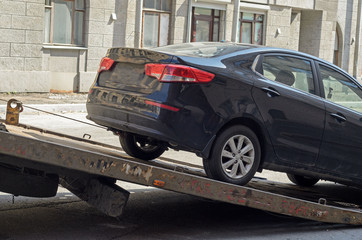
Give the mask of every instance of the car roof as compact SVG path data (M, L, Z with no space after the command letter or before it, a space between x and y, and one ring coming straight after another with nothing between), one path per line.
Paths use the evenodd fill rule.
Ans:
M226 58L236 56L241 54L258 53L280 53L297 55L306 57L327 63L329 63L317 57L304 53L293 50L259 45L223 41L221 42L197 42L185 43L170 45L154 48L152 49L153 51L162 52L178 56L199 57L219 57ZM212 49L217 49L222 48L221 50L217 51ZM201 51L199 52L195 52L196 49Z
M168 45L151 49L149 49L157 52L161 52L181 57L194 58L202 58L213 59L221 61L228 58L235 57L240 55L255 54L263 54L274 53L296 55L296 56L308 58L325 64L336 69L342 72L348 76L353 77L344 70L327 61L306 53L288 49L259 45L240 43L231 42L227 41L222 41L220 42L198 42L184 43L172 45Z
M196 57L207 58L215 57L226 56L230 54L237 53L239 54L244 51L255 48L261 47L257 45L245 44L241 44L229 42L192 42L190 43L184 43L159 47L152 49L154 51L166 53L178 56Z

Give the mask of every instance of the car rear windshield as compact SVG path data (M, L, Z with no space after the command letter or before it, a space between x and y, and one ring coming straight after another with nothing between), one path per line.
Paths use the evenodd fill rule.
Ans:
M212 42L205 42L201 43L199 42L197 43L185 43L181 44L171 45L155 48L152 50L168 53L174 55L179 55L195 57L216 57L226 55L231 53L248 49L255 47L250 45L244 45L232 43Z

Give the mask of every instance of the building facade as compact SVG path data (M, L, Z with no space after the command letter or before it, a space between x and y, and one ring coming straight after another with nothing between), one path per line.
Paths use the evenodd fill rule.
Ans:
M93 81L101 59L109 47L127 47L146 48L195 41L231 41L292 49L311 54L336 64L360 80L362 67L361 40L361 0L251 0L247 1L229 0L0 0L0 92L86 92Z

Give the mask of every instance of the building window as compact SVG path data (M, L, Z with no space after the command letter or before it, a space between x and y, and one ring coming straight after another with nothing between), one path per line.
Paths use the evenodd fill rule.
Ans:
M64 44L79 45L84 45L84 41L83 34L84 25L85 7L84 0L45 0L45 16L44 43Z
M239 23L239 32L237 40L238 42L245 43L261 45L263 44L264 19L264 15L262 14L258 14L242 12L241 15Z
M192 27L191 42L212 41L219 41L220 18L220 10L193 7L192 14Z
M143 20L142 43L142 47L148 48L151 47L163 46L169 44L169 31L171 8L171 0L143 0Z

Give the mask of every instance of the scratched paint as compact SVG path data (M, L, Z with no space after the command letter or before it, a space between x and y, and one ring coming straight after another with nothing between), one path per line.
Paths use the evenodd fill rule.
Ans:
M225 198L228 202L246 206L255 207L259 209L272 210L278 208L289 215L298 216L305 216L303 217L314 216L319 218L323 218L328 215L328 211L313 210L309 207L294 203L295 202L283 200L279 205L275 205L275 200L270 196L257 195L253 195L252 190L248 189L244 189L238 190L234 188L221 188L221 191L213 191L210 183L206 183L198 180L194 180L190 181L181 181L179 182L181 189L189 191L194 192L199 195L200 194L206 197L212 198L216 196L218 198Z
M80 164L83 165L88 168L91 169L93 168L96 169L102 173L110 172L112 169L117 167L117 163L113 161L108 161L104 159L99 159L96 161L91 160L88 158L80 158L79 161Z
M206 196L211 197L214 195L211 191L210 188L211 185L208 183L204 183L197 180L187 181L185 181L183 180L179 182L181 189L189 190Z
M112 161L110 162L106 162L106 160L103 164L101 171L103 173L104 173L111 170L113 167L117 167L117 164Z
M0 138L0 151L6 153L15 153L15 154L24 156L26 155L26 151L21 147L23 146L18 146L14 145L10 148L7 147L3 145L2 145L1 141L2 141Z
M111 171L109 170L113 167L115 167L118 165L112 161L108 162L108 161L103 159L99 159L97 162L96 167L96 169L100 170L101 173L106 173L104 172Z
M145 182L149 183L150 179L152 176L153 175L152 172L153 167L148 167L146 171L142 170L142 168L138 166L133 166L132 168L131 164L125 163L120 169L121 172L123 172L128 175L132 175L138 177L142 177L147 181Z

